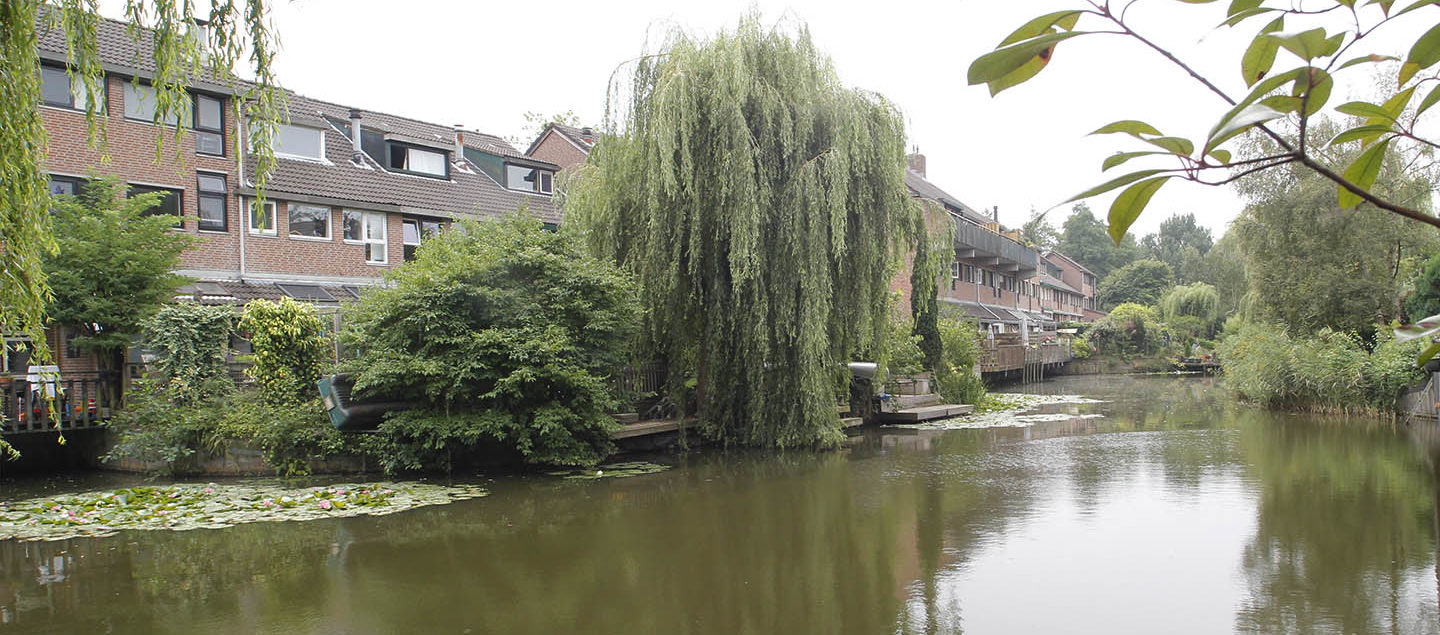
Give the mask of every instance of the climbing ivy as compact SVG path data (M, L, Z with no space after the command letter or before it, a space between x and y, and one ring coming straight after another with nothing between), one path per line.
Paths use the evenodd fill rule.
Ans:
M318 393L316 385L330 356L331 342L325 333L324 325L312 306L282 297L279 301L255 300L247 305L238 325L241 332L251 343L253 352L249 359L252 363L245 371L246 376L254 381L263 398L271 404L298 403Z
M643 288L651 350L668 361L672 394L693 383L702 432L727 443L779 447L835 444L842 438L835 406L848 375L843 362L870 356L885 336L891 281L902 253L914 245L916 217L904 185L904 125L897 109L881 95L843 86L829 60L814 47L805 26L766 25L751 14L734 29L707 39L674 29L658 52L641 57L618 72L608 102L607 128L567 199L567 218L597 253L634 272Z
M204 402L231 391L233 387L227 376L226 358L229 350L229 337L233 330L235 319L234 308L227 306L210 306L189 302L166 304L144 326L145 346L155 356L148 363L147 383L161 386L171 399L186 405Z

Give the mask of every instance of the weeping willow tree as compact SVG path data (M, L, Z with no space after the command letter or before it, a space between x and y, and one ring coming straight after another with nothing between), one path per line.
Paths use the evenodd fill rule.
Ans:
M60 32L66 45L68 70L77 95L83 93L91 143L103 147L105 138L104 118L95 105L104 103L104 73L97 37L101 22L96 0L0 0L0 133L0 265L0 334L27 336L38 361L51 358L43 331L50 297L42 263L56 248L50 229L50 201L44 164L47 139L38 106L42 101L38 45L42 33ZM214 0L209 16L196 16L194 0L127 0L125 14L142 56L154 63L148 79L157 91L155 122L188 118L190 103L186 85L202 74L235 86L240 97L233 101L247 118L250 152L257 158L256 188L262 191L274 159L270 143L283 105L269 65L278 44L268 18L266 0ZM246 56L256 81L242 84L230 72ZM157 136L174 135L177 158L184 128L157 127ZM0 452L14 452L0 439ZM208 20L207 28L198 28L197 19Z
M806 30L765 26L752 15L731 31L704 40L678 30L670 33L662 50L628 65L612 84L606 124L610 133L601 139L566 200L567 219L597 252L635 273L649 307L649 349L667 362L672 396L692 386L703 434L729 444L787 447L835 444L841 437L836 406L849 377L843 362L874 355L887 325L888 286L902 253L913 244L919 220L903 184L903 123L895 107L879 95L843 87L828 59L815 49Z

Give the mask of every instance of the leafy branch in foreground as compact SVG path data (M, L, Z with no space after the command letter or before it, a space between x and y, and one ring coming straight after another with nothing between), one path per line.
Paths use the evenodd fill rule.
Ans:
M1101 127L1091 134L1125 134L1147 145L1143 150L1117 153L1105 160L1102 169L1107 171L1135 159L1162 160L1164 167L1143 169L1124 174L1070 198L1067 203L1122 188L1109 210L1110 235L1118 243L1161 187L1174 178L1210 185L1225 185L1250 174L1290 164L1302 164L1335 184L1342 209L1351 209L1363 202L1421 223L1440 227L1440 218L1377 194L1372 190L1389 146L1403 146L1409 154L1428 152L1439 145L1416 134L1417 121L1440 100L1440 76L1429 70L1440 62L1440 25L1431 28L1412 42L1405 57L1359 52L1356 45L1395 21L1422 19L1414 11L1438 4L1435 0L1416 0L1397 10L1395 0L1339 0L1307 4L1261 0L1232 0L1217 28L1232 28L1259 18L1269 18L1240 55L1239 69L1248 91L1241 95L1229 93L1167 49L1133 29L1126 19L1127 10L1139 1L1084 0L1084 7L1050 13L1030 20L1001 41L995 50L976 59L967 71L970 85L987 84L992 95L1029 80L1046 67L1061 42L1080 36L1117 35L1134 40L1175 65L1229 106L1199 141L1167 135L1144 121L1122 120ZM1396 92L1381 103L1353 101L1332 108L1360 122L1326 139L1315 139L1308 123L1328 105L1337 74L1357 66L1391 61L1401 62L1395 76ZM1246 132L1259 132L1279 146L1278 153L1236 161L1225 144ZM1363 150L1347 165L1338 169L1326 163L1317 151L1356 142ZM1300 65L1274 72L1281 50ZM1298 128L1298 138L1287 138L1276 126L1282 122ZM1183 0L1187 4L1213 4L1216 0ZM1335 32L1328 31L1338 20L1343 25Z

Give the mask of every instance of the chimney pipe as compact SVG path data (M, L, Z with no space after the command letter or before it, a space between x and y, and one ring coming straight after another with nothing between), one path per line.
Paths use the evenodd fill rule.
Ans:
M995 223L999 224L999 209L998 205L993 207L993 219Z
M464 129L462 124L454 124L454 151L455 155L453 160L458 163L463 162L464 158Z
M353 149L354 159L357 163L362 161L363 150L362 149L362 130L361 123L362 111L352 107L349 112L350 126L350 137Z
M908 169L916 173L922 177L926 177L926 157L918 152L918 147L916 151L906 156Z

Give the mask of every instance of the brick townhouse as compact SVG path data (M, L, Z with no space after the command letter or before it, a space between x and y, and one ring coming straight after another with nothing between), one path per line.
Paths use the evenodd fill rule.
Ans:
M594 147L597 136L592 127L579 128L557 123L550 123L544 127L526 151L527 156L559 165L561 169L567 169L585 163Z
M63 33L42 27L40 50L43 91L42 117L49 137L47 169L53 194L72 194L94 175L114 175L129 185L129 191L166 194L157 212L178 216L181 230L201 240L183 255L179 272L197 280L181 292L203 302L242 304L254 298L292 297L324 304L356 298L365 286L378 283L388 270L407 260L426 235L459 218L488 219L523 208L551 226L560 223L560 211L551 198L557 163L525 155L498 136L335 104L287 91L288 119L279 129L275 149L278 164L266 188L264 205L255 205L255 159L234 149L246 123L237 119L237 86L198 78L190 83L191 112L156 128L149 38L133 41L122 22L103 20L97 39L106 76L102 107L108 142L103 150L88 144L83 89L66 75ZM67 350L64 330L51 336L63 372L93 369L93 361ZM0 371L23 372L24 361L11 354ZM176 145L176 125L184 132Z
M995 333L1031 333L1054 329L1059 322L1092 320L1098 315L1093 310L1094 276L1072 260L1057 252L1041 253L1000 232L997 219L976 210L926 179L926 158L918 153L908 157L905 182L912 196L924 203L932 225L939 213L949 225L953 238L954 254L947 275L938 283L940 303L976 320L982 328Z

